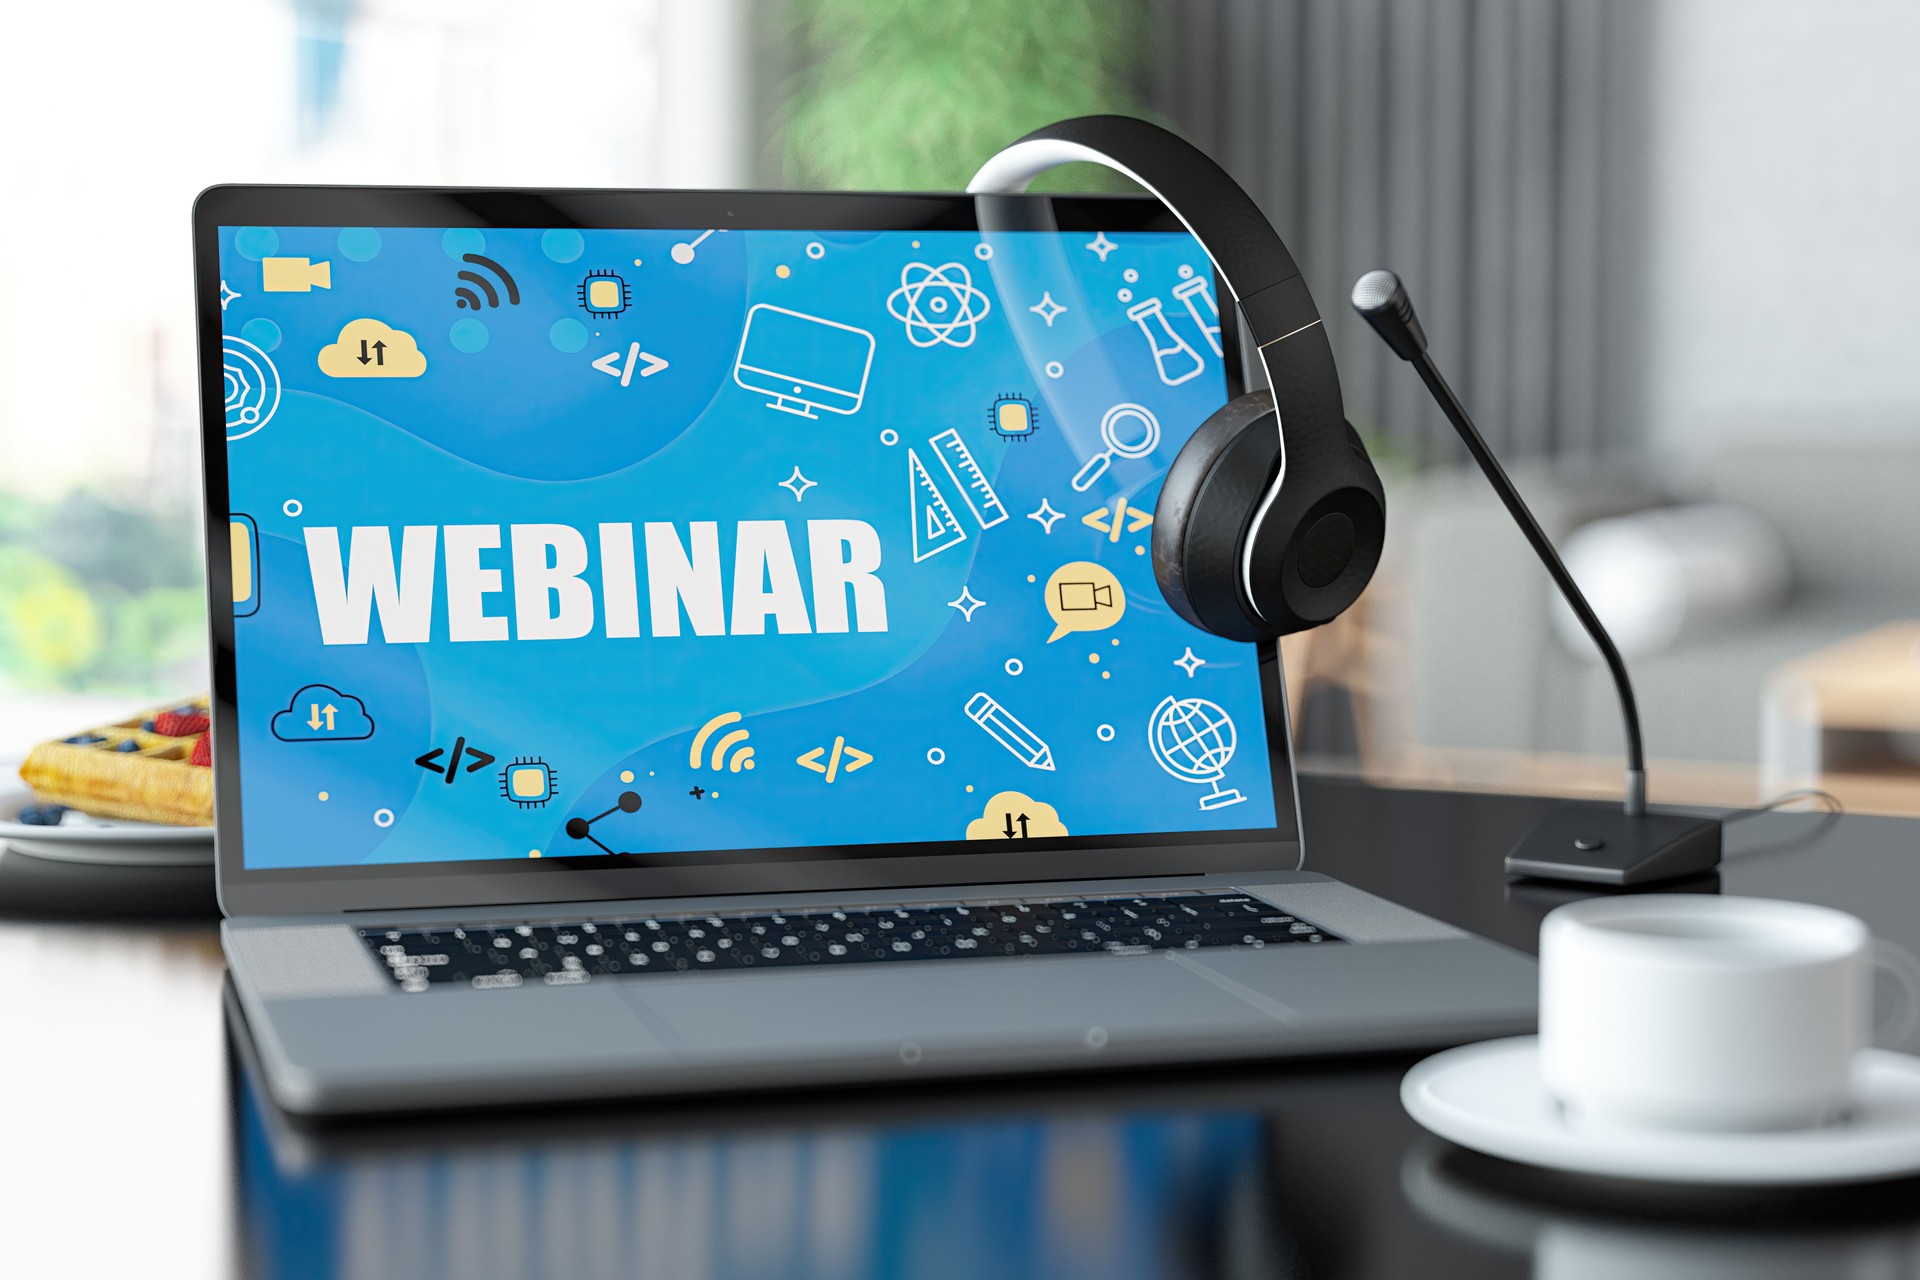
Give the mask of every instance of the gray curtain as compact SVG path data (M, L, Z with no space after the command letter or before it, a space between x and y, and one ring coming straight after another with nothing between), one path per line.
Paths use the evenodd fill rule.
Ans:
M1650 0L1156 0L1161 33L1150 97L1168 122L1209 151L1260 201L1299 259L1330 329L1351 420L1389 454L1421 466L1465 457L1411 371L1386 352L1346 303L1352 282L1368 268L1391 266L1408 282L1443 369L1501 456L1575 460L1629 451L1639 442L1646 132L1645 86Z

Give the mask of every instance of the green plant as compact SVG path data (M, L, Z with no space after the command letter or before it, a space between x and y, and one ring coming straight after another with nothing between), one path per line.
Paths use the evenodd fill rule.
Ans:
M168 684L205 660L205 598L192 524L79 491L48 505L13 496L0 506L0 685L36 689L87 689L150 697L188 692Z
M0 651L11 674L33 684L64 685L98 661L105 646L107 626L85 583L63 566L29 551L0 550Z
M808 186L903 190L962 188L980 161L1020 135L1056 119L1099 112L1143 113L1139 86L1150 28L1146 0L796 0L800 41L813 60L792 82L784 119L783 162L789 180ZM1043 184L1054 189L1116 189L1125 183L1092 166L1075 166Z

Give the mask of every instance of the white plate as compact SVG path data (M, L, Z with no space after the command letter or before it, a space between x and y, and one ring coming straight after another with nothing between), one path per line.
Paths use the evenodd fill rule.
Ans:
M1657 1181L1725 1186L1800 1186L1881 1180L1920 1173L1920 1058L1884 1050L1866 1050L1855 1067L1856 1104L1848 1121L1820 1128L1769 1133L1620 1132L1583 1130L1568 1123L1541 1081L1537 1036L1493 1041L1449 1050L1418 1063L1403 1080L1400 1098L1411 1116L1430 1131L1462 1146L1513 1161L1582 1173Z
M184 827L99 818L70 809L58 826L27 825L16 821L20 810L40 803L29 789L19 784L0 784L0 841L13 851L33 857L71 862L117 865L211 865L214 859L212 827Z

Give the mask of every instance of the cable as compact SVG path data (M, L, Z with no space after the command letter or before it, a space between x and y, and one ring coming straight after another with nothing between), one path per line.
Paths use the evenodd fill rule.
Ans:
M1831 793L1820 788L1809 787L1795 789L1781 794L1756 807L1730 809L1718 816L1723 825L1776 810L1785 805L1801 799L1820 799L1826 804L1822 814L1833 816L1843 815L1846 811L1841 801Z

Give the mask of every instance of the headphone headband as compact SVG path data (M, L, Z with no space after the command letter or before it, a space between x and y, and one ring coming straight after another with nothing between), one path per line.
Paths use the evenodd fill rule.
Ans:
M1292 255L1251 198L1215 161L1169 131L1137 119L1110 115L1081 117L1046 126L1009 145L982 165L967 187L973 194L1018 192L1042 172L1075 161L1094 163L1126 175L1163 203L1198 240L1233 293L1256 345L1263 348L1320 324L1320 317ZM1171 189L1182 193L1177 202L1166 193ZM1327 352L1327 373L1332 374L1331 353Z
M1075 160L1094 163L1128 176L1166 206L1195 237L1232 293L1267 374L1283 436L1277 470L1251 519L1238 568L1247 605L1258 613L1261 593L1254 590L1254 551L1260 532L1282 489L1290 453L1346 451L1348 436L1336 367L1321 319L1295 261L1278 234L1245 191L1213 159L1169 131L1135 118L1108 115L1082 117L1046 126L1009 145L983 164L967 187L972 194L1017 193L1042 172Z

